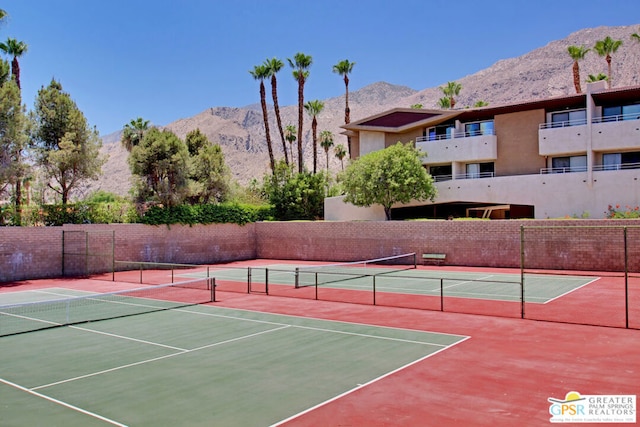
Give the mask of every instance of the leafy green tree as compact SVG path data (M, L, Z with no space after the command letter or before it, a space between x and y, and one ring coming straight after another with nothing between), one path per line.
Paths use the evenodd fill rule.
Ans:
M336 157L341 163L341 170L344 171L344 163L343 159L345 158L347 154L345 148L342 144L338 144L334 149L334 152Z
M432 177L428 174L422 164L420 151L413 147L411 143L405 144L399 142L382 150L372 152L361 157L349 165L342 174L341 181L346 194L345 201L358 206L368 207L374 204L383 205L387 221L391 219L391 207L396 203L407 203L413 200L429 200L433 201L437 193Z
M630 39L637 41L635 42L640 42L640 32L638 33L632 33L630 37L632 38Z
M189 152L186 144L171 131L151 128L145 134L140 144L133 147L129 157L131 172L139 178L138 187L138 200L143 201L153 201L169 207L177 205L183 202L187 195L188 189L188 176Z
M302 172L304 167L303 162L303 129L304 93L304 86L309 74L308 70L312 64L312 57L303 53L296 53L293 60L288 58L288 63L294 70L292 74L294 78L298 83L298 123L297 134L298 156L298 172Z
M489 105L489 103L481 100L478 100L474 105L474 107L478 108L479 107L484 107Z
M423 108L423 104L417 103L415 104L413 104L409 107L412 109L421 109Z
M458 96L461 90L462 85L456 82L447 82L446 86L439 88L443 93L449 100L449 108L451 109L455 108L456 101L454 97Z
M185 140L188 150L191 156L190 161L191 165L190 169L191 187L192 187L191 196L193 202L208 203L212 201L221 202L225 201L230 190L230 172L225 162L225 158L220 145L211 143L207 137L198 129L187 133Z
M573 63L573 76L574 86L576 90L576 93L581 93L580 74L579 65L578 61L582 60L585 56L590 50L584 46L569 46L567 49L568 53L574 62Z
M324 103L319 100L312 100L305 103L304 107L307 112L312 118L312 132L313 154L313 173L315 174L317 171L317 146L318 148L317 139L317 117L324 108Z
M10 66L8 62L0 58L0 86L1 86L10 79Z
M253 76L253 79L260 81L260 103L261 101L266 140L272 173L275 169L275 160L272 145L269 126L268 111L266 101L266 93L264 81L269 75L269 70L267 66L263 65L258 65L248 72Z
M615 53L622 44L622 40L614 40L610 37L608 35L605 39L597 41L595 44L594 49L600 57L605 57L608 67L608 77L607 82L608 88L611 88L612 76L612 68L611 64L612 60L611 54Z
M328 174L329 168L329 150L334 144L334 137L332 132L328 130L323 130L320 134L320 146L324 149L326 157L326 169Z
M279 133L281 137L282 145L286 164L289 164L289 158L288 158L286 142L279 107L277 91L277 73L284 67L284 63L276 57L265 60L264 64L267 68L271 81L272 97L277 124Z
M131 121L123 127L121 142L122 146L129 152L136 146L140 143L143 138L146 131L148 131L150 122L139 117L136 119Z
M266 176L263 183L264 191L273 207L275 217L279 220L312 220L324 218L324 199L328 181L327 176L323 173L312 174L308 172L296 173L292 166L281 161L276 164L276 172L271 177Z
M0 49L8 55L13 57L11 64L11 72L16 81L18 88L21 89L20 71L20 67L18 59L20 57L27 51L27 44L21 41L19 41L13 38L8 38L6 42L0 43Z
M43 168L44 174L48 187L61 196L63 205L68 203L70 192L78 187L88 179L96 180L101 173L101 168L107 159L99 153L101 142L96 128L90 129L86 119L68 93L64 92L62 86L59 82L52 80L48 87L40 89L37 96L34 110L32 114L34 126L32 138L32 143L36 152L36 161Z
M0 192L7 185L12 185L15 189L13 196L17 225L21 224L20 213L22 201L22 182L27 174L29 168L25 158L25 152L27 145L27 120L24 107L21 102L20 91L14 81L9 81L0 86Z
M355 62L351 62L347 59L346 59L339 62L333 66L333 72L343 76L343 80L345 85L345 124L349 124L350 122L349 92L348 88L349 84L349 75L352 71L354 66L355 66ZM351 155L351 137L347 135L347 144L348 154Z

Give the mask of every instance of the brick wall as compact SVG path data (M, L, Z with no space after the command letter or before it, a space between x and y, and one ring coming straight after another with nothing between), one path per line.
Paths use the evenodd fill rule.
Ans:
M186 226L149 226L137 224L88 225L67 225L63 227L0 227L0 282L62 276L62 230L90 231L94 238L90 243L92 253L109 254L105 234L115 234L115 259L122 260L200 264L259 258L335 261L352 261L405 253L446 253L448 265L503 267L520 267L520 226L525 224L525 264L527 268L620 271L624 268L624 235L621 226L628 225L627 236L630 271L640 272L640 221L635 220L513 221L427 221L307 222L263 222L241 226L229 224ZM65 266L69 270L82 268L66 259ZM556 228L535 229L542 225ZM80 250L83 245L74 243Z

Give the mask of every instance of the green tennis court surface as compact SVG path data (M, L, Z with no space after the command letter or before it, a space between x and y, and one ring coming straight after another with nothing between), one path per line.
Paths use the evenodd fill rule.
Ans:
M194 305L144 314L0 337L0 417L2 425L51 425L80 426L150 426L167 425L264 426L273 425L374 381L463 341L467 337L235 310L203 305ZM58 288L33 291L0 294L0 305L80 295L79 291ZM140 299L139 304L148 305L149 299Z
M316 286L338 289L372 291L374 284L374 275L376 292L383 292L416 295L426 295L454 297L503 301L521 301L522 295L521 276L517 274L411 269L396 271L397 266L381 267L352 267L332 266L316 268L294 264L273 264L254 268L212 268L208 274L219 279L240 282L247 281L249 276L252 283L263 283L268 280L269 284L296 285L296 268L299 268L297 281L300 287ZM598 279L591 276L534 274L526 273L525 278L525 286L524 301L532 303L546 303L582 287ZM185 277L204 277L204 273L185 275Z

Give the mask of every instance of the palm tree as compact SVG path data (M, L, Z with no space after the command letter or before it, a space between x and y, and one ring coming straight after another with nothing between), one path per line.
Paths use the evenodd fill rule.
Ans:
M334 145L333 139L333 135L331 131L327 130L323 130L320 134L320 146L324 149L326 157L326 168L328 173L329 167L329 151L330 147Z
M592 83L598 81L607 80L607 75L603 73L596 74L598 75L589 74L587 80L585 80L589 83Z
M309 75L309 71L308 70L312 63L312 57L301 53L296 53L293 60L288 58L289 65L294 68L293 75L294 79L298 82L298 133L297 137L298 151L298 168L300 174L303 170L303 153L302 149L303 141L303 121L304 99L304 85Z
M297 140L296 135L297 131L295 126L293 125L287 125L284 132L285 134L285 139L289 142L290 148L290 152L292 161L293 163L293 143Z
M2 22L6 17L8 15L6 11L2 9L0 9L0 22Z
M27 44L23 42L12 38L8 38L6 42L0 43L0 49L8 55L13 57L11 64L11 68L12 76L15 78L18 89L21 89L20 78L20 68L18 58L22 56L27 50Z
M313 173L315 174L317 171L317 117L324 108L324 103L319 100L313 100L308 102L304 106L306 111L312 118L312 130L313 152Z
M334 149L335 156L340 160L341 164L341 168L344 172L344 165L343 160L346 155L347 154L343 145L342 144L338 144Z
M269 77L269 70L267 66L263 65L258 65L253 67L255 68L248 72L253 76L255 80L259 80L260 84L260 97L263 115L264 124L268 151L272 173L275 173L275 161L270 134L267 105L266 102L266 92L264 82L265 78Z
M604 56L606 61L608 65L608 78L607 80L608 88L611 88L612 75L611 64L611 54L616 52L618 48L622 45L622 40L613 40L608 35L605 39L597 41L594 47L599 56Z
M489 103L481 100L478 100L474 105L474 107L478 108L479 107L484 107L489 105Z
M443 109L450 109L451 107L450 98L447 97L443 97L438 100L438 106Z
M586 53L590 51L590 49L583 46L569 46L567 49L568 53L573 60L573 76L574 86L576 90L576 93L581 93L580 74L578 61L584 59Z
M345 124L349 124L350 122L349 94L348 87L349 83L349 79L348 75L352 72L355 62L351 62L347 59L341 61L337 64L333 66L333 72L338 74L342 76L345 84ZM347 135L347 147L349 155L351 154L351 137Z
M631 38L637 41L638 42L640 42L640 34L638 33L633 33L632 35L631 33Z
M447 82L447 85L443 87L440 87L440 89L447 98L449 99L450 109L453 109L455 106L456 100L455 102L454 96L458 96L462 87L460 83L454 82Z
M284 63L276 57L265 60L264 64L267 68L268 74L271 79L272 98L277 122L278 130L281 137L282 145L286 164L289 165L289 160L283 128L280 114L277 91L277 83L276 74L284 67Z
M133 147L137 146L142 140L147 130L149 130L149 121L139 117L132 121L124 126L121 141L121 143L129 153L132 151Z

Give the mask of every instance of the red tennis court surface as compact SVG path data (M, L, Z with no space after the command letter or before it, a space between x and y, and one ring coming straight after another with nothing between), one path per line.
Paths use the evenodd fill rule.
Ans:
M384 326L471 336L466 341L344 396L314 408L282 424L286 426L515 426L538 426L550 424L548 397L562 397L571 391L594 395L638 395L640 379L640 330L602 327L395 307L218 291L216 305L233 308ZM22 282L0 286L0 291L25 290L41 287L63 287L104 292L130 287L129 283L76 279L58 279ZM322 378L308 378L311 385ZM313 355L309 354L308 363L313 364ZM578 310L568 315L579 315Z

